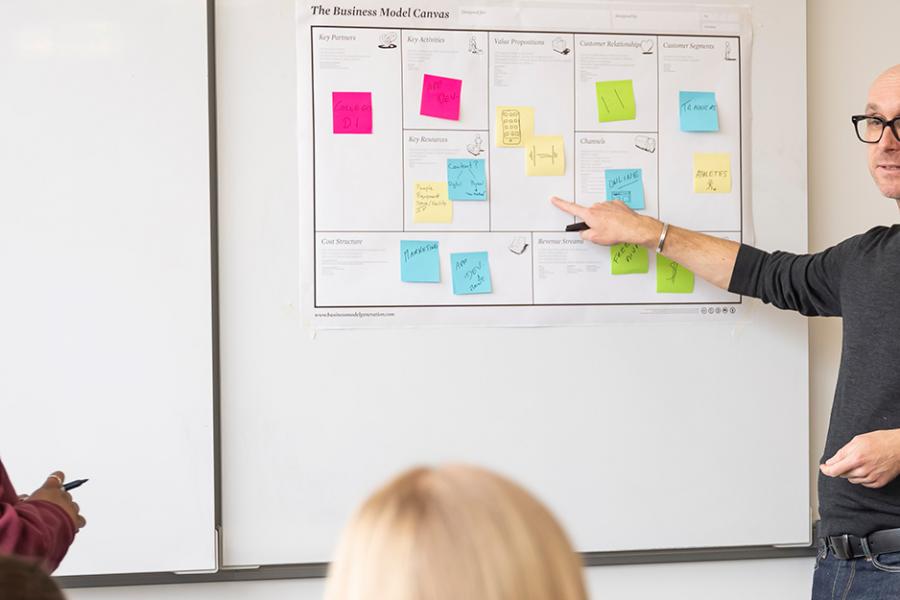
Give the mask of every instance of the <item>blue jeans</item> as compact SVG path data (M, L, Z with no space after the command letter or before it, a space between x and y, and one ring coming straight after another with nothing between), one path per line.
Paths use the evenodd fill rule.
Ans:
M820 547L817 555L813 581L812 600L873 600L900 598L900 572L891 572L883 569L864 558L844 560L835 557L828 549ZM900 552L878 555L878 562L887 567L900 568Z

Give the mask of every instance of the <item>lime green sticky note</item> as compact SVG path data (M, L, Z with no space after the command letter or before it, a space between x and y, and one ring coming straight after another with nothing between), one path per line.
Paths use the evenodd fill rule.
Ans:
M636 119L636 110L633 86L632 80L616 80L614 81L604 81L596 82L596 91L599 122L608 122L632 120Z
M656 264L657 272L657 293L692 293L694 288L694 273L676 262L669 259L657 253L657 260Z
M616 244L610 247L611 271L613 275L644 273L648 273L649 269L648 250L642 246L635 244L622 243L624 244Z

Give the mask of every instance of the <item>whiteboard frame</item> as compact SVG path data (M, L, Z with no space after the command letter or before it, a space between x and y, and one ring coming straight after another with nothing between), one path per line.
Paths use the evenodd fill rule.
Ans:
M57 577L60 584L67 588L132 585L295 579L324 576L328 567L325 563L246 566L224 564L222 552L218 558L220 569L217 573L197 574L151 573L93 576ZM816 550L811 546L787 548L772 546L751 546L747 547L709 548L694 550L681 550L591 553L583 555L587 566L630 564L801 557L813 556ZM215 403L216 419L216 523L221 527L224 499L227 511L229 507L223 491L221 472L222 454L219 390L221 384L219 374L219 339L217 335L215 346L216 361ZM212 24L216 0L208 0L210 20L210 39L213 39L215 28ZM215 118L215 87L211 87L211 119ZM235 5L225 8L232 13L223 19L229 21L238 18ZM794 248L788 248L794 251L803 251L807 248L805 236ZM214 311L218 314L219 293L215 286ZM211 64L215 62L215 45L210 41ZM236 4L236 0L218 0L219 5ZM803 25L803 45L805 57L805 20ZM211 185L214 190L217 184L215 171ZM210 69L210 79L214 79L216 69ZM212 226L215 233L218 229L215 219ZM801 158L805 173L805 155ZM805 202L802 209L805 219L806 209ZM803 107L805 113L805 82ZM211 128L211 135L215 136L215 129ZM218 253L214 245L214 259ZM234 234L227 231L223 237ZM805 188L805 174L802 182Z
M231 97L229 113L222 121L238 118L241 110L253 112L259 117L252 132L237 123L233 133L236 139L246 136L246 153L231 148L228 160L233 162L240 153L248 164L232 162L230 168L222 167L230 176L223 178L223 217L223 251L233 257L223 256L223 394L231 399L223 415L223 463L226 467L223 483L224 532L223 537L224 564L229 568L291 562L287 554L272 549L279 536L268 526L256 531L246 507L266 485L258 485L257 476L271 477L290 476L306 455L317 454L315 449L306 448L300 453L292 446L277 448L271 440L284 440L289 433L272 422L272 439L256 437L267 427L263 413L278 414L296 425L294 436L305 436L323 425L313 410L304 414L316 417L311 420L296 419L297 409L291 408L289 418L271 399L276 396L282 397L282 406L304 398L293 389L294 384L277 381L279 373L300 369L303 364L293 339L314 335L319 348L351 340L350 332L343 336L330 332L306 333L297 317L296 283L269 259L259 259L272 251L283 253L278 261L285 260L284 253L296 254L297 241L289 236L282 239L278 233L283 227L270 216L277 211L281 219L296 219L296 187L286 184L262 191L253 201L268 203L264 210L239 207L239 195L251 189L237 171L244 168L251 172L264 171L274 176L287 169L293 169L288 160L297 152L286 135L279 133L276 139L266 139L257 132L264 128L270 136L278 127L288 127L293 118L282 103L267 105L268 113L263 118L251 99L255 91L243 98ZM789 136L775 135L768 119L754 121L753 130L760 126L766 135L759 137L754 130L753 140L763 140L768 147L757 146L753 152L753 192L755 198L775 192L795 200L780 206L770 201L754 207L754 224L765 222L766 230L756 232L756 238L761 247L800 252L806 250L806 188L805 123L792 130ZM808 397L806 322L794 315L780 314L750 301L749 321L759 320L759 315L764 315L765 328L774 338L790 336L805 351L791 356L796 376L792 375L792 394L798 392L791 405L807 412L796 424L793 446L799 449L788 457L794 477L791 489L804 498L803 506L791 503L796 539L773 541L773 543L809 543L808 473L799 466L808 467L808 403L801 399ZM765 83L774 85L783 79L796 87L803 85L803 78L796 79L793 73L776 72L775 50L768 37L761 46L757 28L762 21L785 45L776 50L778 54L790 52L790 68L805 69L805 6L798 2L789 7L791 18L785 18L774 2L762 0L756 3L765 7L763 20L754 20L754 70L760 71L760 59L767 66ZM236 72L256 61L272 68L274 77L289 79L293 71L283 58L288 46L287 23L282 21L288 12L287 2L265 15L269 34L268 47L256 57L235 57L234 70L222 67L221 72L236 76ZM241 267L233 260L249 261L237 251L240 246L256 255L259 272L254 274L256 298L243 294L225 282L227 278L235 282ZM240 449L249 439L256 444L265 444L268 455L274 457L268 464L259 463L252 469L234 462L245 460ZM252 552L242 546L251 530L258 540L269 539L265 558L251 556ZM266 357L264 367L260 367L258 354L252 357L243 353L250 348L268 348L277 344L285 351ZM273 228L268 236L262 237L238 226L238 222L264 223ZM257 369L267 374L268 380L250 377L238 373L239 367ZM271 339L247 337L253 328L271 329ZM319 405L327 404L330 396L325 389L306 387L322 399ZM241 95L234 87L238 79L220 86L220 92ZM777 159L799 168L790 171L786 180L776 181L775 174L781 177L786 170ZM375 332L364 337L367 345L376 339L387 342L381 333ZM805 87L797 96L798 110L805 111ZM311 489L322 489L325 480L303 481ZM757 95L752 104L771 105L768 97ZM465 329L448 335L458 340L474 331ZM282 488L284 492L277 502L286 502L297 490L286 493L287 488ZM737 334L749 332L753 328L738 324L735 329ZM412 333L393 331L393 335L409 340ZM254 399L253 405L240 406L249 393ZM271 166L254 159L260 153L264 154ZM433 340L432 334L423 333L416 341ZM233 483L231 478L248 476L250 481ZM239 322L238 314L253 315L249 321ZM276 111L278 124L267 122ZM731 6L741 6L740 2L719 2ZM798 532L801 518L806 533ZM242 348L235 345L237 339L243 339ZM269 98L284 94L269 92ZM521 478L523 472L513 472L514 476ZM251 492L240 488L249 484ZM242 512L244 516L236 520L235 515ZM772 110L763 110L760 114L770 114ZM423 456L422 460L432 460L431 456ZM223 141L222 148L232 145ZM368 481L359 485L375 485ZM547 335L535 329L539 336ZM748 83L755 88L755 80ZM542 495L546 488L537 490Z
M154 472L143 473L138 459L138 465L119 465L115 471L91 472L91 460L75 450L68 455L67 449L73 447L80 435L83 439L88 431L76 431L78 419L89 420L111 434L103 440L108 444L119 442L128 443L130 439L122 439L116 432L119 428L125 433L131 429L115 427L115 419L125 417L128 410L95 415L79 412L70 423L63 422L63 416L45 415L45 433L59 432L36 450L24 445L5 451L6 456L18 456L20 460L13 460L6 463L20 492L30 491L35 468L39 468L49 460L62 461L69 465L68 477L85 476L93 480L72 495L80 503L91 524L78 534L72 547L57 572L65 574L89 569L90 575L64 575L58 578L62 581L89 578L105 579L132 576L131 571L123 570L122 565L155 567L161 571L168 568L190 568L192 573L218 570L219 558L218 524L221 520L219 515L218 436L218 318L216 301L217 293L217 266L216 195L217 191L216 166L216 141L214 47L211 35L214 30L214 0L193 0L191 5L169 2L164 6L151 3L117 6L120 11L139 8L153 15L159 14L170 18L164 25L176 22L182 26L179 33L192 32L183 38L193 43L190 66L203 73L200 77L184 79L192 90L204 90L192 96L187 94L176 98L194 100L190 105L174 104L179 109L153 116L162 119L176 119L190 113L205 116L204 121L190 121L196 128L192 132L199 133L202 122L203 137L197 136L189 138L194 144L184 148L208 160L208 168L194 174L186 183L195 186L187 191L203 190L203 196L191 195L190 199L198 199L200 203L192 203L189 224L208 228L202 237L194 235L196 241L187 254L179 254L179 259L192 261L191 268L202 260L203 268L201 275L208 275L209 279L192 277L197 273L172 268L164 260L170 257L161 250L147 262L166 274L173 270L188 279L172 280L185 285L184 297L190 299L190 303L171 299L181 288L170 289L171 294L164 300L174 303L175 308L186 307L184 311L173 309L171 313L151 312L151 316L159 318L165 324L177 323L176 318L194 319L199 315L205 319L189 321L197 327L189 327L190 337L175 335L181 343L166 347L170 367L181 359L195 367L202 362L202 371L192 373L188 381L191 386L191 404L182 412L175 412L181 405L167 404L165 408L175 410L161 412L156 426L168 419L166 432L178 436L178 442L171 445L179 451L190 451L186 461L180 467L177 483L185 485L180 493L170 493L165 478L159 476L160 458L153 464ZM148 22L127 18L121 20L127 25L123 26L113 18L105 20L85 9L86 5L78 7L84 20L72 24L59 19L63 11L56 14L57 19L36 19L28 22L28 27L16 31L20 37L12 42L21 45L20 51L25 59L48 60L49 69L62 68L57 64L70 60L80 67L85 64L84 82L77 85L87 85L108 75L95 68L90 60L95 56L99 58L97 64L108 58L118 68L132 56L126 53L134 47L126 42L117 44L133 24L146 29L141 34L156 35L156 31L148 28ZM109 521L97 511L94 499L103 494L104 503L116 502L122 506L124 514L129 514L128 504L132 495L140 495L143 488L155 489L156 496L152 493L143 493L153 499L153 506L162 505L156 515L171 515L168 497L175 506L180 502L192 510L184 512L190 515L189 526L180 525L167 533L162 526L147 531L158 539L162 535L168 536L160 546L167 548L177 547L181 541L183 552L168 552L156 547L148 560L141 558L142 540L139 527L146 522L144 515L154 514L149 506L136 506L131 512L134 522L130 528L123 523L120 529L126 539L118 539L118 547L108 544L106 552L116 560L105 561L95 553L83 556L89 538L91 547L107 542L92 537L94 531L101 532L97 525L106 519L104 533L110 529ZM81 88L73 96L80 102L88 101L101 108L105 96L101 85L94 88ZM127 214L125 219L113 209L113 225L144 223L144 214ZM114 259L110 262L117 267L126 260L144 257L144 252L135 252L133 256L116 256L118 248L114 245L103 248ZM55 130L49 125L39 133L43 136L60 136L60 140L77 145L80 138L61 137L68 132ZM131 82L142 65L128 63L128 68L115 70L114 74L121 77L126 70ZM123 280L139 279L141 274L139 261L135 260ZM141 357L139 352L130 355L123 352L118 356L123 364L141 364L134 359ZM153 76L160 73L149 70L166 68L161 61L148 60L143 64ZM107 222L97 218L83 233L89 235L94 223L104 231L112 229ZM45 94L41 101L65 103L73 100L62 95L58 97ZM86 443L87 447L112 455L116 454L114 446L103 447ZM149 141L157 143L150 149L157 152L166 147L159 138L148 135ZM128 105L118 104L113 107L117 118L128 109ZM58 365L59 371L78 369L77 357L73 364ZM53 397L61 407L71 410L66 404L67 397ZM139 190L142 183L138 175L128 184ZM141 138L121 143L124 149L132 150L132 142L139 143ZM85 388L104 385L96 376ZM54 368L46 366L46 377L52 380ZM131 330L121 324L116 331L120 335ZM149 443L156 440L148 440L148 447L142 449L148 454L153 454L153 447ZM84 192L82 187L72 196L76 201ZM107 347L107 357L112 356L117 347ZM150 378L152 369L144 367L142 374ZM97 164L93 154L89 154L89 166ZM99 364L91 365L92 374L102 368ZM53 169L45 169L48 179L54 176ZM114 360L107 367L112 374L116 366ZM138 122L140 113L132 112L131 118ZM150 293L146 303L152 306L154 296ZM91 238L86 236L84 245L91 247ZM171 198L182 198L167 188ZM182 247L170 244L174 254ZM91 392L79 389L72 396ZM156 228L144 225L146 231L155 232ZM131 307L122 305L122 313L127 313ZM110 496L111 488L120 492L114 497ZM153 410L154 404L143 405L146 410ZM177 127L177 121L168 121L170 127ZM99 242L108 241L103 235L98 235ZM133 159L128 165L140 164L138 159ZM166 453L157 453L165 460L169 458ZM188 535L187 541L178 539L180 535ZM129 88L126 83L114 92ZM142 422L136 421L131 427L140 427ZM71 402L71 407L80 410L78 404ZM57 302L65 301L66 297L54 298ZM97 152L88 143L88 152ZM145 190L141 190L143 200L148 194ZM139 348L140 340L135 339L135 348ZM203 350L200 355L195 351L198 346ZM195 31L189 28L194 24L199 25ZM101 151L96 155L110 158ZM95 39L84 32L97 34ZM161 216L149 210L152 217ZM138 60L147 58L139 53ZM155 123L148 118L144 123ZM145 46L140 52L149 52ZM169 106L162 100L160 106ZM97 328L97 333L102 333L102 328ZM153 388L159 394L166 393ZM115 318L122 316L116 311ZM159 387L166 386L164 380ZM27 73L27 66L21 68ZM98 316L91 312L91 318ZM187 159L178 167L191 160ZM169 469L170 461L164 468Z

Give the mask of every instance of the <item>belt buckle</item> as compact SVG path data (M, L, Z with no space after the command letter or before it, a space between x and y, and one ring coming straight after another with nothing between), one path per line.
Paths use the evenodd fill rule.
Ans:
M836 557L843 560L849 560L853 555L850 546L848 533L843 535L829 538L831 548Z

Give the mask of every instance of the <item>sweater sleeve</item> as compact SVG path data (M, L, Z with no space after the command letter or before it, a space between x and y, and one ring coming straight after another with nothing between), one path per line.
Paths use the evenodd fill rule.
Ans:
M840 292L842 276L847 263L853 255L859 238L851 238L820 253L800 255L783 252L769 253L747 245L741 245L729 285L729 291L758 298L779 308L797 311L806 316L840 316L842 312Z
M38 500L20 501L1 462L0 464L0 554L10 554L25 558L39 561L48 572L55 570L65 555L75 536L75 526L71 519L61 507L49 502Z

